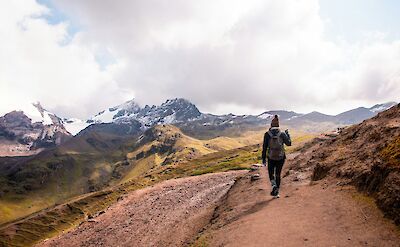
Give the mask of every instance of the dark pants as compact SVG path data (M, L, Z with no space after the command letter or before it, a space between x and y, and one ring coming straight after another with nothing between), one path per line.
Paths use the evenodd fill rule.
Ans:
M285 159L279 160L272 160L268 159L268 172L270 181L275 180L276 184L278 188L280 187L281 177L281 173Z

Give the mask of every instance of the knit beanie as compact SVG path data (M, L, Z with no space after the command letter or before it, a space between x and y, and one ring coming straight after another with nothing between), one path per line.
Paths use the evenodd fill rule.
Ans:
M279 127L279 122L278 115L275 115L271 122L271 127Z

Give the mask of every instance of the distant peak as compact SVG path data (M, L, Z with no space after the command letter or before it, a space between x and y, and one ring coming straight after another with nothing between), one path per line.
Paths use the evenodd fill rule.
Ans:
M385 102L387 103L377 104L368 109L371 111L377 113L381 112L390 108L397 104L397 102Z
M135 98L131 98L133 99L126 101L123 105L138 106L140 105L136 102Z
M176 103L187 104L193 104L190 101L184 98L175 98L173 99L167 99L166 102L165 102L161 105L168 105Z

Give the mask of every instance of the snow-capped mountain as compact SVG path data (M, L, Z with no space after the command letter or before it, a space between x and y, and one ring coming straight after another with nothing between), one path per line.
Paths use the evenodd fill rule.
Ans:
M124 123L128 123L134 120L140 122L144 129L160 123L171 124L188 121L192 121L199 118L202 115L195 105L187 100L179 98L168 100L159 106L146 106L142 108L133 100L128 101L118 106L110 108L99 113L86 122L91 123L115 123L119 124Z
M46 110L38 103L34 103L23 107L19 110L10 112L1 117L0 118L0 156L30 155L38 152L44 149L58 145L69 139L72 135L64 128L63 121L56 115Z
M122 104L102 111L97 114L89 120L86 122L93 123L108 123L125 120L133 118L135 118L136 113L138 113L141 109L141 108L133 99L131 100L126 102Z
M218 115L203 113L192 103L185 99L180 98L170 99L158 106L148 106L142 107L133 99L122 104L102 111L86 121L81 121L76 119L70 120L64 120L66 128L75 135L81 129L86 127L91 124L111 123L119 125L124 125L135 124L135 130L139 123L140 129L144 130L158 124L173 124L189 132L194 132L200 129L204 129L204 131L218 130L235 126L239 128L246 126L262 126L268 124L274 115L278 115L280 119L281 123L291 126L297 126L312 123L325 123L329 122L333 125L340 125L353 124L376 115L379 112L387 109L397 103L393 102L376 105L370 108L358 108L336 115L337 116L323 114L318 112L313 112L306 114L297 113L292 111L286 111L282 110L274 111L267 111L258 115L236 115L232 114Z

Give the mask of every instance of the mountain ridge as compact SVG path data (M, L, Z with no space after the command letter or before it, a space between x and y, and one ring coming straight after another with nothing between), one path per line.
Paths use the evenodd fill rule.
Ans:
M234 124L238 122L253 122L256 124L264 124L275 115L279 116L282 122L286 122L289 124L296 123L295 119L304 119L308 121L325 122L333 121L338 124L353 124L374 116L376 114L397 104L396 102L389 102L375 105L369 108L364 107L360 107L343 112L336 115L331 115L322 113L315 111L305 114L292 111L282 110L269 110L257 115L237 115L232 113L220 115L201 112L195 105L188 100L183 98L170 99L158 106L154 105L141 108L139 104L133 99L118 106L109 108L100 112L88 120L89 123L98 123L123 122L132 119L139 121L145 128L157 124L178 124L184 122L188 122L201 121L203 125L222 124L227 123ZM366 109L369 114L363 114L363 116L352 118L349 113L357 115L361 113L356 109ZM117 112L110 118L110 112ZM177 119L175 114L180 114ZM125 106L131 106L130 108Z
M375 105L369 108L360 107L335 115L324 114L316 111L305 114L282 110L266 111L258 115L238 115L232 114L218 115L201 112L196 105L184 98L175 98L166 101L160 105L146 106L142 107L133 99L116 106L105 109L87 120L73 119L63 119L45 109L38 103L31 104L29 110L24 111L18 116L22 119L24 114L34 124L43 125L42 129L48 129L49 135L43 134L43 138L36 137L36 139L47 140L40 145L27 144L15 142L12 148L6 145L4 140L10 139L9 131L14 132L9 128L1 127L0 137L3 141L2 149L11 151L3 151L1 156L10 155L29 155L42 151L34 148L38 146L46 148L45 143L55 147L73 135L77 135L82 131L103 131L120 135L132 135L158 124L172 124L178 127L186 134L202 139L214 138L220 136L229 136L236 135L244 130L256 129L268 125L274 115L280 115L281 125L297 129L314 132L331 130L337 127L358 123L374 116L381 111L386 110L397 103L389 102ZM56 138L52 140L53 132L58 133Z

